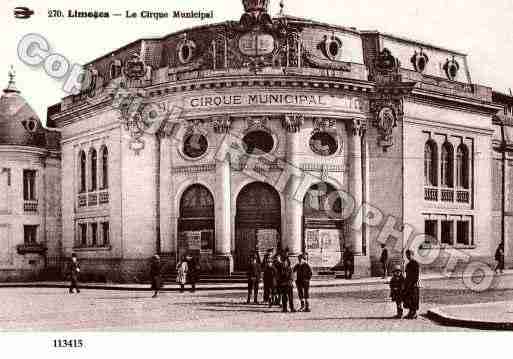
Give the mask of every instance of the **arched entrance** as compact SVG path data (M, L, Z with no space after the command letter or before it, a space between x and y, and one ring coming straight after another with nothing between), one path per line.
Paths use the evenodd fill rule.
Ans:
M178 255L180 259L185 254L190 254L199 258L204 258L213 254L214 248L214 238L215 220L214 199L211 193L205 186L198 184L194 184L188 188L183 194L180 201L180 217L178 223Z
M273 248L275 249L279 247L281 232L281 202L279 194L273 187L265 183L259 182L255 182L244 187L239 194L237 200L235 258L235 268L238 270L245 270L250 262L250 258L257 250L262 257L267 250Z
M307 192L304 198L303 206L304 224L304 249L308 254L311 265L317 268L321 268L330 269L340 264L342 257L342 252L345 244L344 231L344 224L341 213L342 207L342 202L335 188L328 183L322 182L312 186Z

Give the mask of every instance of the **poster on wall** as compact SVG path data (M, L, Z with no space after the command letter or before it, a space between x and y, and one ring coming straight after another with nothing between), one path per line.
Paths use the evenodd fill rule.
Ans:
M340 263L342 249L340 243L340 230L336 229L326 229L319 231L319 235L322 249L322 259L323 267L327 267L330 268L335 266Z
M214 235L213 231L205 231L201 232L201 253L204 254L211 254L213 253Z
M193 231L195 232L188 232L187 235L188 249L191 251L201 251L201 242L202 244L201 238L202 240L201 232L197 231Z
M257 232L257 243L258 249L261 254L265 253L268 249L276 249L278 245L278 231L275 229L258 229Z

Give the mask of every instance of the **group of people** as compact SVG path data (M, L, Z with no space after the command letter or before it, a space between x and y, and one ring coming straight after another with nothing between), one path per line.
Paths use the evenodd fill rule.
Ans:
M184 255L176 266L177 277L176 278L176 282L180 287L180 292L184 292L186 283L191 285L191 292L195 292L196 284L199 280L200 270L200 263L192 256L188 255ZM151 261L150 267L151 287L154 293L152 298L156 298L162 288L162 266L160 258L158 255L154 255Z
M294 277L298 295L301 305L298 311L310 312L309 293L312 271L310 265L307 263L305 255L298 255L298 263L292 268L288 255L279 253L273 256L273 250L269 250L261 263L257 254L252 257L251 264L247 272L248 286L247 304L250 304L253 297L253 304L259 304L258 295L261 279L263 279L264 292L263 295L263 303L271 307L274 305L281 306L283 312L296 312L293 289Z

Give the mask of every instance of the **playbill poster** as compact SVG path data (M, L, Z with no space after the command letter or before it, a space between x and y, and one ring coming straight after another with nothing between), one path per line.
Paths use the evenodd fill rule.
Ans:
M75 0L3 0L0 5L0 340L2 357L106 356L233 357L397 357L490 357L502 352L513 326L513 77L510 61L513 55L513 1L449 0L313 0Z

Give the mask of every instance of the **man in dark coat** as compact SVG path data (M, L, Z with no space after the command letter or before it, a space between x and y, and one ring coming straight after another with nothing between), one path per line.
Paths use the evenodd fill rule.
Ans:
M269 256L268 261L264 263L263 275L264 289L264 302L268 303L271 308L273 301L273 292L276 287L277 273L276 269L273 264L272 260Z
M503 274L504 272L505 266L505 262L504 245L502 242L498 247L495 254L495 259L497 263L495 270L496 275L498 273Z
M186 257L188 266L187 279L188 283L191 284L191 292L195 293L196 284L199 280L200 272L201 271L199 263L196 258L190 255Z
M299 298L301 302L301 308L298 310L301 311L310 312L309 301L309 295L310 281L312 277L312 271L309 265L305 260L305 258L302 254L298 256L299 262L294 268L294 272L296 273L296 284Z
M250 266L248 269L247 273L248 285L248 289L247 304L250 304L252 295L253 293L253 300L254 304L258 304L258 295L261 273L261 268L258 258L255 254L252 258Z
M351 279L353 274L354 274L354 254L349 246L346 246L344 250L343 256L344 274L345 279Z
M409 262L406 266L406 277L404 281L404 306L409 309L409 312L405 318L408 319L417 319L417 311L419 310L420 292L419 287L420 271L420 267L418 262L413 258L414 256L413 251L407 249L406 256Z
M154 255L151 261L150 269L151 283L151 289L154 291L153 298L156 298L161 288L161 263L160 258L158 255Z
M386 247L386 243L381 245L382 251L380 259L380 262L382 266L383 274L383 278L386 279L388 275L388 263L389 259L388 250Z
M75 253L72 254L70 265L69 268L70 281L71 281L69 289L69 293L74 293L74 290L76 290L76 293L80 293L80 291L78 283L80 270L80 266L77 257Z
M279 275L279 285L281 290L282 302L282 312L288 312L287 307L287 302L291 312L296 312L294 307L293 296L293 272L291 266L290 259L286 258L281 268Z

